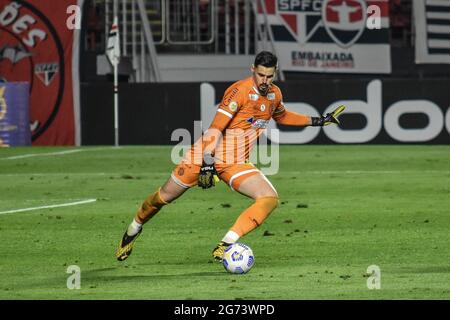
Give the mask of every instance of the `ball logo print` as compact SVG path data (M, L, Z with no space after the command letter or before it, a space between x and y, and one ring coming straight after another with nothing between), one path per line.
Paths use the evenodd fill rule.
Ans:
M253 267L254 263L254 255L252 249L248 245L241 243L236 243L227 247L224 253L222 261L224 268L230 273L236 274L240 274L247 273Z
M324 0L322 7L322 20L327 32L336 44L343 48L347 48L353 45L360 37L364 31L366 24L366 15L367 7L365 1L361 0Z
M239 252L235 251L233 253L232 251L231 258L233 262L239 261L242 261L243 259L243 257Z

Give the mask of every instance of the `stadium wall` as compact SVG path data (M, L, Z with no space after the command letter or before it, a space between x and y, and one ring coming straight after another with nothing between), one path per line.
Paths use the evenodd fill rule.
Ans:
M167 84L119 84L119 141L121 145L160 145L169 144L171 133L178 128L185 128L193 133L194 129L193 119L200 119L200 109L193 106L200 106L200 96L198 92L199 83L182 84ZM114 108L113 85L109 83L81 83L81 127L82 145L114 145Z
M273 122L269 125L269 129L278 128L280 132L278 142L284 144L334 144L338 143L353 144L363 143L384 144L450 144L450 82L444 79L422 80L394 79L344 79L326 80L317 79L313 80L290 81L278 84L283 91L285 105L290 110L316 116L327 112L339 104L347 105L346 111L341 117L342 127L330 126L323 128L301 128L278 126ZM230 82L204 83L120 84L120 108L119 115L120 137L119 141L121 145L173 145L180 142L171 136L177 128L185 130L195 139L199 135L198 128L200 119L203 124L203 130L207 128L213 117L218 103ZM81 88L81 127L82 145L114 145L113 110L113 88L111 83L82 83Z

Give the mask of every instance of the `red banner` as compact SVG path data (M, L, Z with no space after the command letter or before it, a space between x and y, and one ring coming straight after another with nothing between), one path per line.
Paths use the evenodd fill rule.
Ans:
M67 12L69 7L78 4L78 0L0 0L0 80L8 82L25 81L30 83L30 123L33 145L75 145L75 133L73 87L72 73L73 65L74 28L67 24L70 16Z

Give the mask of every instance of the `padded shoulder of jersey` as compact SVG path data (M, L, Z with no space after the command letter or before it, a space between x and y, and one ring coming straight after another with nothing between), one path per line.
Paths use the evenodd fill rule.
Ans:
M282 93L280 88L276 85L273 82L272 84L272 88L273 92L275 92L276 93L278 97L282 97Z
M229 87L238 88L244 91L249 90L251 90L253 86L253 81L252 77L249 77L238 81L234 83Z

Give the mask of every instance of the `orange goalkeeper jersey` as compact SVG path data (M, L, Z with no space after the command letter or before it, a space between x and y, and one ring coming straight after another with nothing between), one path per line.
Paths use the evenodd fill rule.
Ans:
M258 89L255 87L252 76L234 83L227 89L219 106L213 122L208 130L218 130L223 134L217 143L214 152L216 163L224 163L229 164L238 163L242 163L249 159L250 152L259 137L267 126L271 118L278 122L278 120L284 118L287 114L282 101L282 93L278 86L272 84L266 96L260 95ZM196 164L201 164L203 153L208 145L215 142L211 141L206 141L202 138L194 144L191 154L194 158ZM301 117L300 119L306 123L310 119L301 115L296 115ZM301 124L296 117L296 125Z

